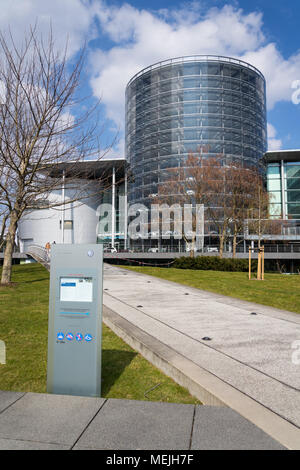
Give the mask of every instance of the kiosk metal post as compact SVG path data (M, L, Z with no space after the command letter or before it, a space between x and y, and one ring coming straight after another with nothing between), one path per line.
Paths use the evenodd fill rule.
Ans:
M52 246L51 253L49 309L48 344L47 392L52 393L85 396L101 396L101 346L102 324L103 266L103 245L79 245L57 244Z

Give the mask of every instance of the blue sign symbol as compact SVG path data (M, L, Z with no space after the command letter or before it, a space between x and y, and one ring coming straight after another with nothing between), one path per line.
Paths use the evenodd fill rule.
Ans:
M62 340L64 339L64 334L61 332L60 331L57 335L57 339L61 341Z
M76 341L80 342L81 341L83 340L83 335L80 333L79 332L76 336Z
M70 333L67 333L66 337L68 341L72 341L74 339L74 335L73 334L69 332Z
M91 334L86 334L84 338L87 342L90 342L93 338Z

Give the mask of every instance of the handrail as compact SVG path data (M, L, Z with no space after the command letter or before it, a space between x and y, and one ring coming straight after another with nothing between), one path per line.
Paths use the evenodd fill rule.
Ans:
M50 268L50 253L44 248L39 245L38 245L32 244L34 245L29 245L26 251L26 254L31 256L33 258L39 263L43 265L49 272Z
M250 69L259 75L265 82L265 78L261 71L251 64L239 59L226 56L212 55L196 55L189 56L184 56L172 58L160 61L150 65L144 68L138 72L131 78L126 87L126 91L134 80L140 76L148 72L164 66L180 64L197 61L200 62L213 61L221 63L226 63L243 66L244 67Z

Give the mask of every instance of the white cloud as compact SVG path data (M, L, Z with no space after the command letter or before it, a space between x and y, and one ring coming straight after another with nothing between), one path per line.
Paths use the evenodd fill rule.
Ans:
M107 110L107 116L122 127L124 122L124 94L126 85L133 75L145 67L162 60L174 57L197 54L210 54L230 56L242 59L256 66L265 75L267 83L267 109L272 109L277 102L284 100L290 101L292 96L292 82L300 77L300 52L285 60L274 43L267 44L263 31L263 15L257 12L246 14L240 9L230 6L210 9L204 13L195 7L200 4L195 2L184 10L163 10L156 14L145 10L140 10L127 4L120 7L109 7L102 2L97 14L103 31L115 43L108 51L98 50L91 53L92 75L91 84L95 95L101 96ZM278 139L272 139L272 145L279 145Z
M286 59L281 54L273 42L262 47L255 51L248 51L243 57L243 59L249 62L262 71L266 79L267 89L267 105L269 109L272 109L276 103L283 100L292 102L293 91L292 86L293 82L300 78L300 54L299 52Z
M53 35L58 48L62 49L65 45L68 37L68 51L70 56L82 47L85 38L90 38L94 35L96 30L93 25L93 21L95 13L95 5L87 1L75 0L9 0L0 0L0 30L5 33L10 29L17 45L23 41L24 34L28 29L30 25L33 26L37 22L38 31L42 34L47 35L49 31L49 25L52 24Z
M275 128L272 124L268 123L267 125L268 139L268 150L270 151L274 150L278 150L282 149L282 143L281 139L276 138L277 136L277 132Z
M91 83L95 94L102 97L103 102L107 105L107 115L121 126L124 120L124 93L126 85L132 76L140 70L156 62L169 58L188 55L205 54L228 55L238 57L250 50L255 49L265 40L262 31L262 17L260 13L243 14L242 10L227 6L221 9L214 8L201 15L189 15L187 8L182 15L179 10L165 11L157 15L144 10L139 10L127 4L119 8L106 6L102 3L97 15L103 30L115 44L107 51L95 51L91 53L90 63L93 64L93 76ZM193 12L196 6L191 6Z
M300 53L296 51L293 55L287 58L283 57L276 44L268 42L264 34L263 14L257 11L247 14L241 9L228 5L221 8L205 8L205 3L198 1L184 4L184 8L177 8L155 11L137 8L125 3L120 6L112 6L110 2L103 0L30 0L15 1L0 0L1 13L0 20L0 29L5 29L9 25L20 41L26 27L37 19L40 31L47 31L51 19L54 35L59 44L64 44L67 35L69 36L70 54L75 53L82 46L84 39L97 39L97 35L106 40L103 45L95 40L91 45L89 63L91 77L90 81L94 94L101 98L106 110L107 117L111 119L123 130L124 118L125 87L132 76L145 67L159 61L174 57L197 54L207 54L224 55L239 58L251 63L262 71L267 81L267 103L269 110L282 100L291 101L293 90L292 83L300 78ZM274 146L279 145L280 139L270 136L270 145Z

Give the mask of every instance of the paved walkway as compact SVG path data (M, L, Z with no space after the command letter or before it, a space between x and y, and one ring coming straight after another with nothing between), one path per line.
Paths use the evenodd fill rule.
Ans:
M279 450L284 448L262 431L230 409L225 408L125 400L79 397L45 394L2 392L0 394L0 450L66 450L71 449L94 450L193 450L200 449Z
M110 327L155 364L185 386L206 405L219 406L200 406L163 403L0 391L0 449L48 449L165 450L228 449L300 449L300 373L300 367L292 363L292 343L300 338L300 316L295 314L217 295L110 266L105 266L104 287L104 320Z
M300 315L255 304L191 288L112 266L105 265L104 288L105 321L128 340L133 339L132 345L141 350L151 361L151 348L157 360L157 365L166 365L166 371L172 375L172 367L178 375L187 377L186 385L203 401L209 404L224 404L233 408L273 436L292 448L300 448L300 366L292 362L293 342L300 339Z

